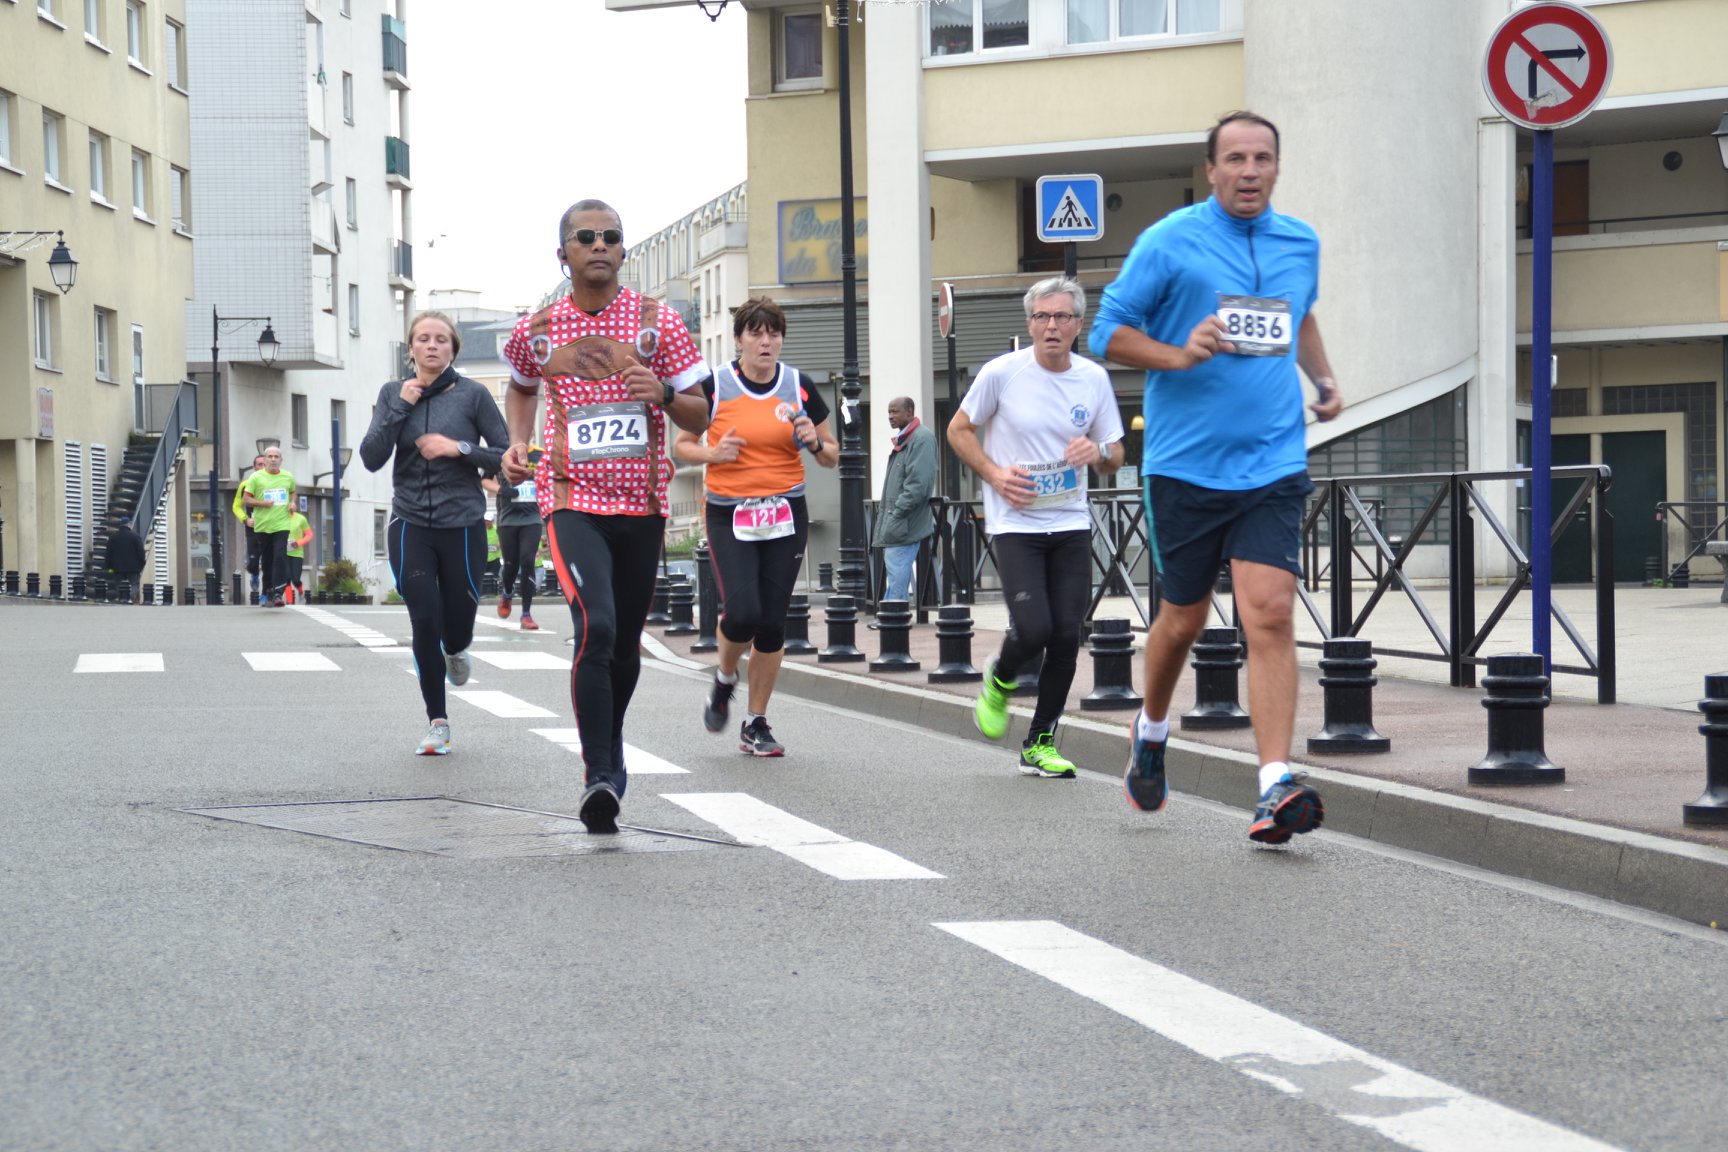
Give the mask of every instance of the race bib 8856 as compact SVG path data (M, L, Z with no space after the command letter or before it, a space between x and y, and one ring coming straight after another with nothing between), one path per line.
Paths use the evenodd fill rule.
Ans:
M1235 354L1247 356L1283 356L1288 354L1293 336L1290 301L1283 298L1264 298L1220 293L1218 315L1225 328L1224 336L1234 347Z

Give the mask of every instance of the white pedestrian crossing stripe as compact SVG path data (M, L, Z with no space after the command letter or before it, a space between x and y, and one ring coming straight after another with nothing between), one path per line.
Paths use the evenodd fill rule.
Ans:
M165 670L162 653L111 653L107 654L80 654L74 673L108 673L161 672Z
M379 649L394 649L397 645L396 641L372 629L320 608L296 604L292 608L303 615L340 632L364 647Z
M1280 1015L1051 921L936 923L936 927L1098 1003L1191 1050L1409 1148L1429 1152L1478 1152L1483 1149L1541 1149L1547 1152L1611 1152L1611 1147L1396 1065Z
M501 718L533 718L554 716L552 712L500 691L475 691L453 690L449 694Z
M847 880L940 879L942 875L919 866L884 849L857 841L805 821L744 793L695 793L691 794L663 794L663 798L682 807L746 844L766 847L836 878Z
M513 652L503 651L474 651L473 658L499 669L513 671L554 670L569 672L572 661L551 653L536 651Z
M243 652L243 656L256 672L309 672L340 671L340 667L320 653L302 652Z
M519 621L515 619L501 619L489 614L486 606L482 606L480 613L476 620L476 624L514 631L521 631ZM545 624L540 624L538 631L541 635L556 636L560 634L556 628Z
M629 775L688 774L689 770L671 763L634 745L625 743L625 764ZM536 728L530 730L579 756L582 747L579 730L574 728Z

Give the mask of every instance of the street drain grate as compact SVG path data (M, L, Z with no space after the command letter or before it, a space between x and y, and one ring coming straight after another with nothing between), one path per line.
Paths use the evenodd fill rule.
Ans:
M589 835L578 819L570 816L439 796L190 808L180 811L216 819L236 821L396 850L431 853L459 859L479 859L683 851L715 847L738 847L736 842L680 832L621 825L617 835Z

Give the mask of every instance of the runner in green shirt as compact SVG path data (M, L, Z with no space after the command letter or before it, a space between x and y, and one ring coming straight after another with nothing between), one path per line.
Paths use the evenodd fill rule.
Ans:
M289 522L287 546L287 583L294 588L296 599L304 601L305 591L302 579L304 564L304 548L313 538L314 534L307 519L299 510L292 512Z
M279 447L270 447L264 454L264 470L253 474L241 485L241 498L244 506L251 511L254 530L260 541L263 576L262 585L272 607L284 607L283 589L287 579L287 549L290 519L297 490L293 475L282 469L282 453Z

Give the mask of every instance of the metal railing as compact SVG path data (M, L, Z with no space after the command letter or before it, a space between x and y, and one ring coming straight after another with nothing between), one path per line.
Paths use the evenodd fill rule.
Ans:
M1703 553L1709 541L1728 538L1728 502L1712 501L1665 502L1655 505L1663 579L1672 584L1680 568L1688 567L1692 559ZM1692 546L1679 561L1670 565L1670 525L1676 521L1684 528ZM1728 580L1728 567L1725 567L1725 580ZM1711 521L1709 528L1704 527L1706 521Z
M149 539L160 507L165 499L174 468L186 439L197 433L197 386L188 380L179 384L166 414L149 471L145 478L134 518L134 528L141 539Z
M1531 588L1531 563L1517 535L1499 520L1481 485L1498 482L1532 482L1530 469L1489 472L1397 474L1315 478L1316 492L1303 521L1303 571L1296 593L1323 640L1301 642L1316 649L1327 639L1359 636L1378 606L1395 590L1409 601L1434 644L1431 650L1376 647L1376 654L1447 663L1452 686L1474 687L1477 667L1486 665L1485 645L1518 596ZM1595 614L1594 644L1556 602L1552 614L1577 654L1577 661L1552 660L1552 671L1595 678L1599 703L1613 703L1617 692L1614 583L1614 523L1604 501L1612 476L1606 465L1553 467L1550 478L1557 485L1574 482L1569 494L1556 493L1550 542L1558 541L1584 510L1590 530ZM1092 620L1105 596L1127 597L1145 628L1156 616L1161 596L1140 491L1103 489L1091 492L1093 582L1086 618ZM917 607L974 602L979 592L1001 589L991 538L985 532L981 500L950 501L938 496L931 499L936 528L931 550L940 557L939 589L930 564L922 563ZM1513 574L1485 618L1479 624L1476 601L1476 522L1479 517L1512 562ZM1444 624L1404 569L1418 546L1446 549ZM1412 503L1412 525L1400 535L1384 532L1380 518L1385 489L1430 489L1433 495ZM873 555L867 574L867 598L872 607L881 584L879 556ZM1360 611L1355 607L1358 582L1372 586ZM1233 618L1215 593L1213 607L1226 624ZM877 504L866 503L867 540ZM1325 584L1325 608L1316 597Z

